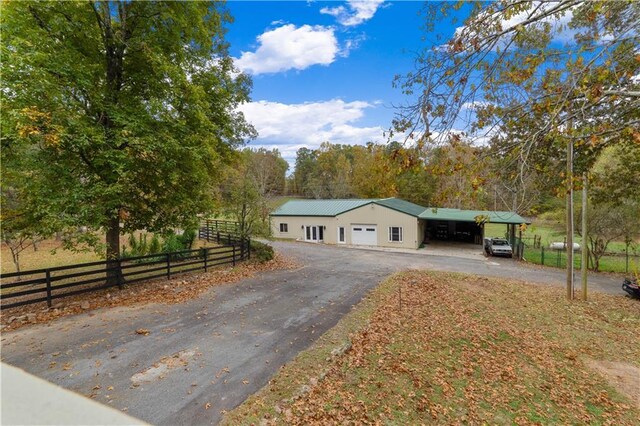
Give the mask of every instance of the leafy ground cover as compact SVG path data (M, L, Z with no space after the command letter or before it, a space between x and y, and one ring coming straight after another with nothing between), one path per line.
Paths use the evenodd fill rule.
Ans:
M394 276L379 287L332 330L321 337L315 346L284 367L260 392L225 417L225 424L352 424L369 423L392 424L481 424L635 424L640 415L638 380L640 376L640 349L635 331L640 325L640 302L619 296L593 294L588 302L565 302L562 290L519 282L465 275L410 271Z

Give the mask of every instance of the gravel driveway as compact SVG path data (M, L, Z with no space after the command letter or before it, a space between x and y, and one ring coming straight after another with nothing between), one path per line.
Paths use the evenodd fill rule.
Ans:
M564 271L524 266L509 259L465 259L416 253L395 253L300 243L276 242L275 247L284 254L297 258L302 267L296 270L270 272L241 283L215 287L197 299L176 305L153 304L136 307L104 309L2 334L2 360L50 381L119 409L150 423L167 425L214 424L220 420L223 412L236 406L267 383L277 370L329 329L371 289L393 272L408 269L430 269L515 278L563 286ZM605 275L592 279L591 289L622 294L618 278ZM2 382L2 392L11 392L10 384ZM148 329L149 335L135 333L139 329Z

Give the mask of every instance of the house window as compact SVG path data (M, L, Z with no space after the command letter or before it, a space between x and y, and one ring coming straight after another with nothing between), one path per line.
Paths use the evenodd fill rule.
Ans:
M338 242L341 243L345 243L345 227L339 227L338 230Z
M389 227L389 241L392 242L402 242L403 240L403 235L402 231L403 231L402 227Z
M288 233L288 224L286 223L280 223L280 232L283 233Z

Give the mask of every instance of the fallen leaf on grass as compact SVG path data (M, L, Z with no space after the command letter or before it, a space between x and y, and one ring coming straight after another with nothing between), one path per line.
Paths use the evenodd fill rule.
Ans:
M245 379L241 381L243 382L242 383L246 385L247 384L249 384L249 381Z
M148 329L140 328L140 329L135 330L136 334L142 335L146 335L145 336L150 334L150 331Z
M205 405L205 410L207 410L211 407L211 403L207 402Z

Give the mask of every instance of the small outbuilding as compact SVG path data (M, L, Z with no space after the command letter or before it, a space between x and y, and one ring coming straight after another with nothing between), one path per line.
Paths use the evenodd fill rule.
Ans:
M510 232L514 233L516 224L528 223L520 216L511 212L497 212L434 208L428 208L397 198L383 199L295 200L288 201L271 214L272 235L278 238L293 239L301 241L370 246L412 248L417 249L424 243L433 240L459 241L482 244L484 223L489 222L509 224Z

